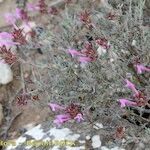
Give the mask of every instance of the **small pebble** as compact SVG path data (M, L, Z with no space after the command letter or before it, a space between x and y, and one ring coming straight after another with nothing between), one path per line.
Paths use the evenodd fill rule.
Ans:
M93 128L98 130L99 129L103 128L103 125L100 123L95 123L97 124L93 125Z
M91 138L88 134L86 137L86 140L90 140Z
M100 148L101 144L100 136L98 135L94 135L92 138L92 144L93 148Z

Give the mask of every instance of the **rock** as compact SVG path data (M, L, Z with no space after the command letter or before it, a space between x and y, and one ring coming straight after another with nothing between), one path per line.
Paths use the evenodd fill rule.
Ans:
M106 54L107 50L105 49L101 46L99 46L99 49L98 47L97 52L99 57L105 54Z
M95 123L93 126L94 129L98 130L103 128L103 125L100 123Z
M98 135L94 135L92 138L92 147L95 148L100 148L101 147L101 143L100 136Z
M1 103L0 105L0 125L1 125L3 117L3 109Z
M70 124L66 124L65 126L57 127L53 126L52 121L46 121L30 129L17 139L13 139L14 144L9 143L9 145L3 150L44 150L55 150L53 149L62 150L62 149L69 150L87 150L94 149L92 150L101 149L101 147L103 147L103 149L110 150L121 150L121 148L119 148L116 144L116 147L110 149L105 146L102 146L102 141L101 140L100 136L100 132L96 132L96 134L91 128L91 126L88 126L88 123L76 124L70 126Z
M3 85L7 84L13 80L13 73L9 65L2 60L0 60L0 84L4 84Z

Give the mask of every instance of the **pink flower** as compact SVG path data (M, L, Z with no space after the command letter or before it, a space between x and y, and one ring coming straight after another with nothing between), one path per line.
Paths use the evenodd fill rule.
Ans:
M146 71L149 72L150 72L150 67L145 67L145 66L141 64L137 64L136 67L138 75L139 74L141 74Z
M71 55L73 57L77 56L79 62L81 62L81 67L83 64L83 67L86 63L95 61L97 58L97 52L96 54L95 50L89 48L92 48L91 45L88 44L86 48L87 48L89 49L84 49L80 51L78 51L74 49L69 49L68 51Z
M20 43L14 42L13 43L13 38L12 34L5 32L1 32L0 35L0 47L4 45L7 47L11 47L12 46L17 45Z
M65 108L57 104L51 103L48 104L49 106L52 110L53 111L61 110L65 109Z
M21 13L21 9L20 8L16 8L16 10L15 15L17 19L21 19L22 15Z
M13 37L10 33L6 32L1 32L0 35L0 39L6 38L7 39L13 39Z
M81 122L83 119L84 121L83 116L79 105L71 103L71 104L66 107L61 106L57 104L51 103L49 103L49 105L52 110L52 111L61 110L61 112L64 112L64 114L56 115L54 122L56 124L59 126L61 125L61 124L73 119L78 120L76 121Z
M121 109L122 107L131 106L137 106L137 103L135 102L129 101L131 100L123 99L119 99L120 105L121 103Z
M26 21L28 18L27 14L23 9L17 8L16 7L16 11L13 13L6 13L4 16L5 19L8 24L13 25L16 29L17 27L15 24L18 19L21 19Z
M74 49L69 49L68 51L71 55L73 57L82 55L82 53Z
M79 62L84 63L92 62L92 59L89 57L79 57Z
M75 119L79 122L81 122L81 120L84 120L82 116L84 116L80 113L78 114L77 115L74 119Z
M125 86L130 89L137 95L139 94L138 90L136 89L134 84L127 79L125 79L126 85Z
M39 10L39 8L36 4L32 3L27 3L27 10L30 11L35 11Z
M29 18L27 13L24 9L16 8L15 16L16 18L26 22L27 23L29 19Z
M57 115L54 121L54 123L58 125L59 126L64 123L70 120L71 120L71 119L69 114L60 114L62 115Z

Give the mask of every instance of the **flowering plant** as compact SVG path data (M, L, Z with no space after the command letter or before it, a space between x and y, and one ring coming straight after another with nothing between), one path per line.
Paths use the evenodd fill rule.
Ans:
M59 126L63 123L64 123L72 119L77 120L77 122L80 122L85 119L83 119L83 114L82 114L80 106L76 104L71 103L70 105L66 107L53 103L50 103L48 104L52 111L56 112L58 111L62 111L65 113L63 114L56 115L54 122L56 124Z

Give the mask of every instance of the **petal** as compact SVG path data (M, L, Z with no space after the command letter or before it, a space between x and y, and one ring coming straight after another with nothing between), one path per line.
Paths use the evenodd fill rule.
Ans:
M129 88L135 88L135 85L127 79L125 79L126 85L125 86Z
M83 115L80 113L78 114L77 115L74 119L76 119L79 123L81 120L85 120L83 118Z
M20 8L16 8L16 10L15 15L17 19L20 19L22 15L21 14L21 9Z
M122 107L131 106L137 106L137 103L135 102L133 102L127 99L119 99L120 105L121 103L121 109Z
M27 6L27 10L30 11L34 11L39 10L39 8L36 4L32 3L28 3Z
M125 86L130 89L134 92L136 93L134 94L138 94L139 93L137 89L136 89L134 84L127 79L125 79L126 85Z
M73 57L77 56L82 55L81 52L78 51L74 49L70 49L69 48L68 53L70 53L72 57Z
M48 105L52 110L53 111L61 110L66 109L64 107L57 104L51 103L48 104Z
M79 62L84 63L92 62L92 59L89 57L79 57Z
M54 123L58 125L59 126L67 121L71 119L69 115L67 114L60 114L62 115L57 115L55 121L54 119Z
M6 45L4 46L8 47L15 46L15 45L19 45L19 43L11 41L0 41L0 46Z
M9 39L13 39L13 37L11 33L5 32L1 32L0 35L0 39L6 39L4 40Z
M56 118L57 119L63 122L67 120L70 120L70 115L68 114L59 114L61 115L57 115Z
M61 126L62 125L62 121L61 123L58 119L56 119L52 122L54 122L54 124L58 125L56 126Z
M149 72L150 72L150 68L146 67L145 66L141 64L137 64L136 66L137 70L137 73L140 74L141 74L146 71Z

